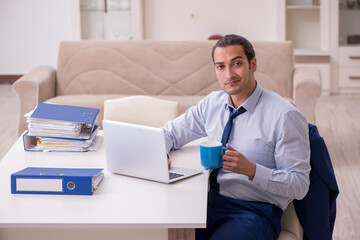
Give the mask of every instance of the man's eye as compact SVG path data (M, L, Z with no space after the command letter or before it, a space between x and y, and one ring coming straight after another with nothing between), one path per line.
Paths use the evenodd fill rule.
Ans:
M222 65L218 65L215 67L219 70L223 69L225 67Z
M234 62L234 66L237 66L241 65L241 62Z

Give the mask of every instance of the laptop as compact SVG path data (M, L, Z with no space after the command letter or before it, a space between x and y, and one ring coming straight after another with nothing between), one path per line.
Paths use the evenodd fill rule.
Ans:
M203 172L200 170L174 167L168 168L164 129L115 121L107 120L103 120L103 131L106 151L107 167L109 171L118 174L140 178L165 183L170 183L196 175Z

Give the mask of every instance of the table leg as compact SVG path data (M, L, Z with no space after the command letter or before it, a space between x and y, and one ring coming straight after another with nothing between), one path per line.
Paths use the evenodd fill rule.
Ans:
M168 240L194 240L195 238L195 229L168 229Z

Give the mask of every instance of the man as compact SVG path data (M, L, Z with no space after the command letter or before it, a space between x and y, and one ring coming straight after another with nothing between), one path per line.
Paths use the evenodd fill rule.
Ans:
M182 115L164 126L168 151L179 148L185 144L198 138L207 136L210 141L221 141L228 148L223 155L223 167L213 171L210 176L209 203L207 217L207 229L197 229L196 234L197 239L277 239L281 229L280 223L282 212L293 199L302 199L308 191L310 167L309 163L310 153L307 121L295 106L273 92L263 89L254 76L257 66L257 62L252 45L247 39L236 35L226 35L215 44L212 54L216 74L220 85L223 91L212 92L196 105L188 110ZM233 124L229 135L225 133L229 121ZM228 117L236 112L240 113L234 119Z

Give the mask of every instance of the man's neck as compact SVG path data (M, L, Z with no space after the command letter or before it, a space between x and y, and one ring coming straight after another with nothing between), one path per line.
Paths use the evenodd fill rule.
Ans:
M230 95L230 99L233 106L236 109L244 103L252 94L255 90L257 85L257 82L255 81L254 87L250 88L250 91L244 92L240 94L234 95Z

